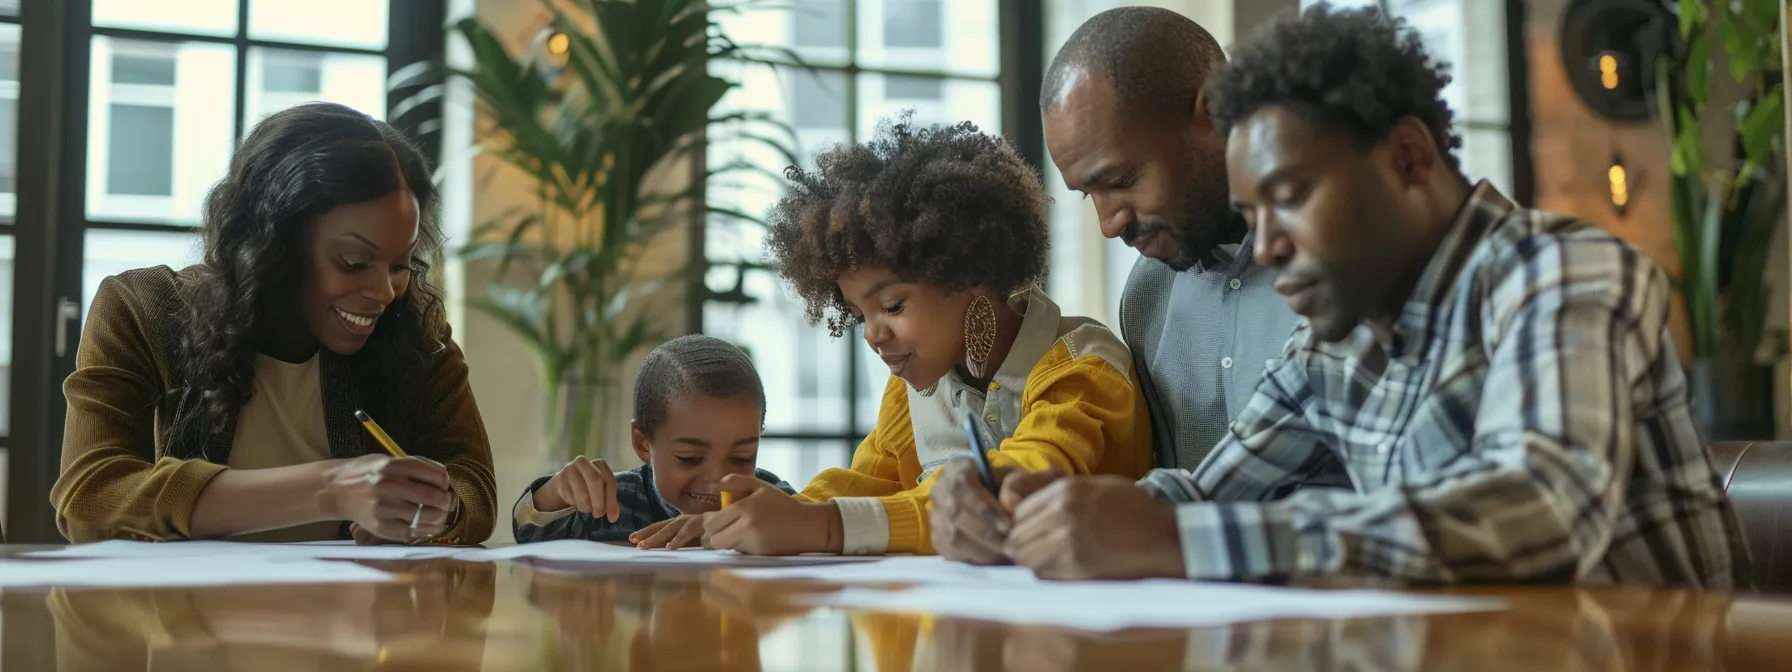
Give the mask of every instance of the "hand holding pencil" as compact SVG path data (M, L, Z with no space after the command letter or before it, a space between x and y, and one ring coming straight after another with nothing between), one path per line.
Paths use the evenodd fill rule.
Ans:
M322 491L337 518L351 521L357 530L356 542L370 543L376 540L405 543L427 540L445 531L458 502L450 486L449 476L443 466L428 459L410 457L365 413L356 411L357 418L374 438L386 450L386 454L371 454L342 461L326 471Z

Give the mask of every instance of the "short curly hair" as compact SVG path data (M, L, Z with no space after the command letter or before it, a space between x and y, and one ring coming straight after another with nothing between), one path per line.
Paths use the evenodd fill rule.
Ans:
M836 283L841 274L859 267L886 267L904 281L931 284L950 292L981 286L1005 296L1045 279L1049 246L1044 189L1037 171L1004 139L983 133L970 121L948 126L915 127L909 113L882 122L870 142L837 146L816 156L816 170L787 167L788 191L769 212L768 254L805 307L805 316L812 325L825 320L835 338L857 323Z
M1410 116L1427 126L1448 166L1461 170L1454 152L1463 142L1452 126L1452 112L1441 91L1451 80L1446 64L1428 56L1417 33L1402 19L1387 17L1379 8L1339 9L1321 3L1298 16L1278 20L1246 44L1238 47L1231 62L1209 84L1210 109L1223 135L1266 106L1284 106L1307 120L1349 133L1359 148L1366 149L1385 139L1399 121Z

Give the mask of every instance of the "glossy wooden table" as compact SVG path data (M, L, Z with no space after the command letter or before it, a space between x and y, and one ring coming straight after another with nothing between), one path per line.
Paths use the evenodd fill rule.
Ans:
M369 564L405 574L401 583L187 589L11 589L0 592L3 670L151 670L855 670L886 672L917 670L1474 670L1792 670L1792 600L1673 590L1541 588L1474 589L1455 592L1503 597L1512 607L1500 612L1345 620L1264 622L1186 631L1131 632L1105 636L1048 631L899 614L847 613L797 606L791 598L829 586L750 582L724 572L659 571L627 574L570 573L556 568L436 560Z

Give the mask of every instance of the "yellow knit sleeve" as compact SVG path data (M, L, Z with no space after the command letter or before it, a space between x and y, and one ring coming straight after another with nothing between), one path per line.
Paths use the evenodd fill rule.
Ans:
M1015 432L989 455L992 467L1010 466L1032 471L1056 468L1071 474L1094 474L1142 477L1153 465L1149 414L1138 380L1131 370L1122 371L1095 354L1072 358L1062 340L1040 362L1029 377L1022 398L1023 413Z
M848 469L830 468L818 474L801 492L799 499L823 503L836 497L884 497L901 492L907 484L914 483L921 471L916 455L912 427L910 420L906 384L892 375L886 385L876 426L857 448Z
M1072 474L1112 474L1138 478L1152 466L1149 420L1142 392L1130 371L1123 372L1094 354L1073 358L1062 340L1035 365L1021 398L1023 413L1015 432L988 455L992 467L1018 467L1032 472L1054 467ZM935 554L932 546L928 520L930 493L938 474L937 470L917 486L882 498L890 530L888 553ZM909 459L914 460L911 436Z

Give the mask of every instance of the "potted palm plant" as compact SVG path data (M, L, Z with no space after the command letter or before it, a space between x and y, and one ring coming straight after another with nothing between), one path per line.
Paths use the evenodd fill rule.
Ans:
M764 225L751 215L705 206L703 182L722 173L756 168L739 164L701 171L699 180L684 179L677 171L703 165L706 130L732 127L731 141L758 143L791 157L795 133L766 113L718 114L718 103L736 84L709 72L711 61L790 62L796 57L785 50L741 45L722 33L710 16L715 12L744 10L746 6L720 7L698 0L578 0L572 3L543 1L552 21L529 48L513 55L489 27L474 18L457 22L453 29L472 49L472 67L462 70L436 64L393 75L395 90L449 77L471 83L479 111L475 149L523 172L535 186L534 203L477 225L472 241L458 252L463 260L496 262L495 280L468 304L503 323L530 347L545 385L544 427L555 462L575 455L610 456L606 442L621 435L620 397L627 358L667 337L665 303L678 287L705 293L703 260L654 267L644 262L649 245L669 231L698 227L714 216ZM402 110L441 96L446 87L434 84L397 107Z
M1678 42L1657 67L1657 118L1671 148L1672 217L1683 271L1680 284L1693 334L1692 392L1707 438L1718 440L1770 438L1773 431L1771 367L1763 364L1779 355L1764 333L1770 293L1766 271L1772 239L1783 218L1786 199L1784 124L1784 92L1779 0L1677 0ZM1726 112L1735 129L1728 137L1736 158L1720 164L1708 159L1705 144L1714 77L1731 76L1744 92ZM1721 49L1728 61L1728 73L1713 73L1712 49Z

